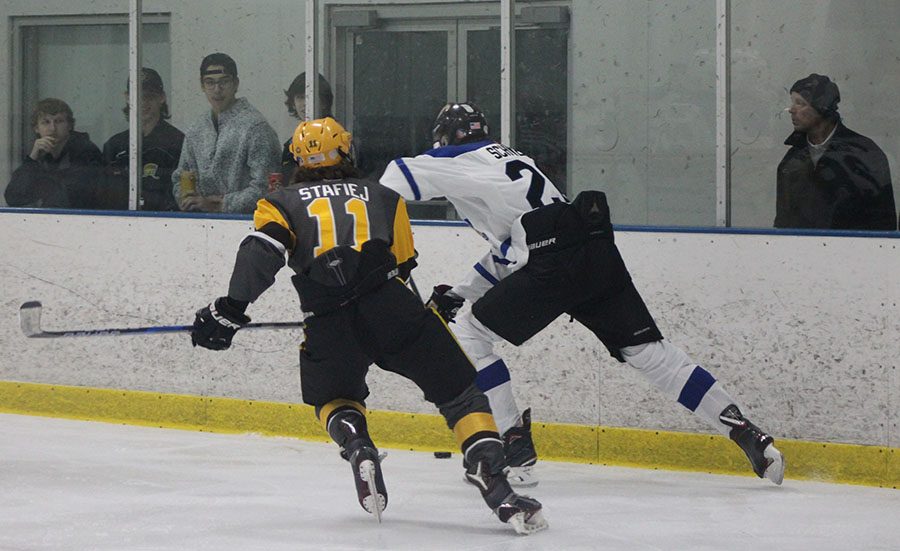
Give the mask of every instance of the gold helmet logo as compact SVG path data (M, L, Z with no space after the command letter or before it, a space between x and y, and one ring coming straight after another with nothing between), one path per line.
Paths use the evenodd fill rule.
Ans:
M291 144L289 149L297 163L306 168L320 168L334 166L340 163L342 159L350 157L352 135L348 132L334 119L330 117L301 122L295 130Z

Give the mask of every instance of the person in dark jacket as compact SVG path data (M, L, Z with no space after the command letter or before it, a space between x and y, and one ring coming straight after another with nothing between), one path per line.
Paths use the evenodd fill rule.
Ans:
M141 85L142 161L143 165L139 204L140 210L157 211L174 211L179 209L172 192L171 180L173 171L177 168L184 139L184 133L166 121L170 116L162 79L156 71L150 68L142 68ZM129 131L125 130L111 137L102 148L106 175L104 188L97 194L103 208L128 210L129 188ZM129 108L127 104L123 112L129 117Z
M777 197L775 227L859 230L897 230L897 217L888 161L882 150L870 139L845 127L838 112L840 94L837 85L826 76L814 73L796 82L790 89L791 105L788 109L795 130L784 143L791 147L777 168Z
M284 92L286 98L284 103L287 108L289 115L301 121L306 120L306 98L305 94L306 76L305 72L301 72L293 80ZM323 75L318 74L318 100L317 118L334 117L332 111L334 96L330 85ZM281 160L282 183L287 186L292 180L297 164L290 150L293 134L283 145Z
M33 109L31 120L36 137L30 152L24 159L23 163L13 174L10 182L5 191L7 205L14 207L60 208L93 208L93 195L89 192L98 177L101 160L101 153L98 147L90 141L88 134L74 130L75 121L72 109L64 101L53 98L46 98L39 101Z

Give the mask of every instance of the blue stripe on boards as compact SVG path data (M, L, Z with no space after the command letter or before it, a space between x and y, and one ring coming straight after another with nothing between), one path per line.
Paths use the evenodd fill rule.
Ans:
M413 192L416 200L421 200L421 194L418 186L414 178L409 169L405 164L405 162L401 159L397 159L394 161L400 169L402 173L405 177Z
M693 412L699 405L706 393L713 385L716 381L712 375L700 366L696 366L682 389L677 401Z
M477 372L476 383L477 387L483 392L490 390L497 387L506 382L510 381L510 375L507 367L501 358L490 365Z
M478 273L492 284L495 285L500 281L490 273L485 267L479 263L475 265L474 264L474 268Z

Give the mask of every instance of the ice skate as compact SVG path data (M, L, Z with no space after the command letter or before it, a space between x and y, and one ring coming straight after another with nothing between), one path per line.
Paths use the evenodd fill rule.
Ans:
M531 409L529 408L522 413L521 418L522 425L512 427L502 436L505 454L509 468L507 476L510 485L516 487L532 487L537 485L539 481L533 470L537 460L537 455L534 447L531 430Z
M494 440L477 443L464 454L469 458L469 467L466 472L466 479L478 488L487 504L502 522L510 524L518 534L528 535L546 529L549 525L542 515L542 505L535 499L517 494L513 491L507 479L507 472L500 442Z
M486 502L501 521L511 525L518 534L528 535L546 529L549 525L542 515L542 505L536 500L527 496L518 495L513 491L508 482L505 470L495 474L490 474L487 460L482 460L466 473L468 480L480 490Z
M785 464L783 455L774 445L774 438L763 432L756 426L744 417L737 406L733 404L724 409L720 416L720 421L731 427L730 438L738 444L747 456L755 473L761 478L766 478L778 485L782 484L783 480Z
M359 502L363 509L372 514L381 522L381 516L386 507L388 498L383 478L378 451L374 447L362 444L355 449L345 450L346 456L351 466L355 481Z

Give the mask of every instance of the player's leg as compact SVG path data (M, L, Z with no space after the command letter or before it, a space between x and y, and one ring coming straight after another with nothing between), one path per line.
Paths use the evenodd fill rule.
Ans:
M332 439L341 446L341 455L350 463L355 482L360 505L368 512L376 516L379 522L388 502L388 496L383 478L378 451L368 432L364 406L358 402L340 399L332 401L317 409L317 416Z
M495 424L487 397L474 384L476 373L470 361L441 317L430 309L423 308L407 289L388 283L380 288L377 295L361 299L359 311L364 327L366 348L379 366L409 378L423 391L425 399L437 406L456 436L465 459L472 467L468 478L479 487L485 501L503 522L511 524L519 533L529 533L546 527L538 501L514 493L508 484L502 443ZM391 304L391 316L387 319L382 312L385 304Z
M719 382L705 369L691 360L684 351L665 340L661 340L639 345L621 348L622 357L631 365L636 368L657 388L707 422L711 426L737 443L746 454L756 474L761 478L767 478L776 484L782 484L784 465L783 455L774 445L774 439L744 417L735 401Z
M466 304L450 325L461 347L472 361L477 371L476 384L489 398L494 417L501 434L520 423L520 411L513 393L510 373L505 361L494 352L494 344L502 339L472 316L470 305Z
M747 455L756 473L780 485L783 476L783 456L772 444L773 439L743 417L734 400L721 384L705 369L696 363L681 349L663 339L653 319L631 281L622 289L611 296L586 302L571 312L574 317L594 332L617 359L633 366L657 388L705 421L716 430L731 437Z
M528 534L547 528L548 524L543 517L541 503L534 499L514 492L507 477L508 469L503 444L492 417L487 397L475 385L471 385L459 395L446 402L437 404L449 427L453 430L466 464L466 479L477 487L486 503L502 522L511 524L518 533Z
M301 386L304 402L315 407L317 417L333 440L339 445L341 456L350 463L360 505L379 520L387 504L388 498L382 474L378 451L368 432L365 414L364 401L368 394L365 378L371 360L360 350L351 327L351 320L347 312L341 311L323 316L307 317L306 338L300 351Z
M453 325L454 331L463 347L473 360L479 373L477 383L488 397L504 441L504 449L510 465L510 481L516 486L532 486L539 483L533 468L537 461L537 454L532 437L530 408L520 413L513 394L509 372L503 360L493 353L493 344L502 338L518 346L544 328L563 312L573 301L567 285L558 281L555 272L560 262L543 257L533 259L533 263L505 278L487 292L469 309L465 309L458 314Z

